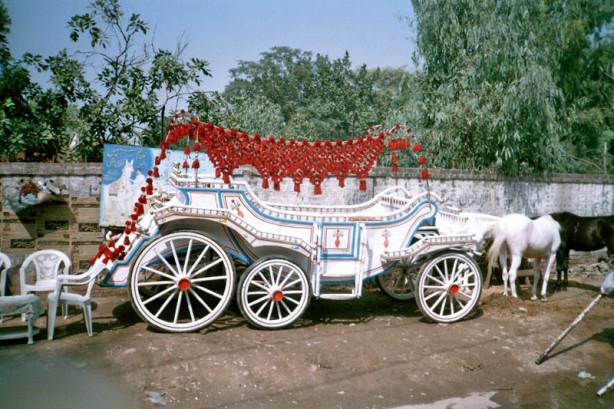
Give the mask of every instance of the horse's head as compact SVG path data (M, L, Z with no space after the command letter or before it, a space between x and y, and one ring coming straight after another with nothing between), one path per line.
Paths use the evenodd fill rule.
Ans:
M129 177L132 173L134 169L133 162L133 160L127 161L129 160L126 160L122 172L123 176L127 176Z

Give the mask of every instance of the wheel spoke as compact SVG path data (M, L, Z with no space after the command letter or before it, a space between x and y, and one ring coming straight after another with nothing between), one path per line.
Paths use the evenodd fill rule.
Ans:
M262 271L259 271L257 275L261 278L263 285L264 285L268 286L265 288L270 288L271 284L272 286L272 280L270 283L268 280L263 274Z
M138 283L138 286L141 287L151 286L168 285L174 285L175 283L175 281L173 280L171 281L146 281Z
M438 295L440 297L433 303L432 308L433 310L439 305L446 296L446 292L442 291L443 292L435 293L432 296ZM428 299L432 298L433 297L428 297Z
M267 315L267 320L271 320L272 313L274 309L274 305L275 303L271 300L269 304L269 307Z
M297 300L291 297L285 297L281 302L289 301L295 304L296 305L300 305L300 304L299 300Z
M200 253L197 259L192 265L190 269L186 274L189 277L193 277L193 272L196 267L200 264L200 262L210 248L211 247L208 243Z
M142 267L142 269L161 276L172 280L174 281L175 280L175 276L170 275L166 273L156 269L154 269L146 265Z
M264 302L270 298L268 294L269 293L265 293L267 294L259 298L248 303L248 307L249 305L250 307L259 303ZM250 295L253 295L255 293L250 293Z
M301 280L302 279L298 278L297 279L287 284L283 287L281 288L288 288L294 286L296 284L301 282Z
M180 264L179 259L174 243L174 241L170 241L170 245L171 247L172 253L175 263L176 269L177 267L177 271L176 273L177 275L181 273L181 262Z
M223 275L219 276L213 276L198 278L189 280L194 283L199 283L211 281L223 280L227 280L228 278L227 276Z
M214 310L213 309L209 307L209 305L191 288L190 287L189 291L192 296L197 299L202 306L210 313Z
M203 292L213 296L221 300L222 298L223 300L223 294L220 294L213 291L205 287L194 285L194 288L201 290Z
M260 315L266 306L267 306L270 299L268 296L263 298L259 300L262 301L262 305L260 307L255 313L256 316L260 316ZM255 304L256 304L256 302L252 303Z
M155 248L155 252L158 257L158 259L162 261L172 273L176 276L178 276L179 275L177 271L169 264L165 257L164 258L157 248L156 250Z
M252 281L250 284L260 288L264 290L268 293L268 291L270 287L271 286L267 285L269 283L257 281ZM250 293L251 295L251 292Z
M181 290L178 294L177 301L175 309L175 313L173 321L174 324L177 324L178 319L181 305L181 302L183 298L183 293Z
M165 310L168 305L172 300L175 296L176 293L174 292L167 298L163 304L159 309L155 315L155 316L157 319L164 310Z
M434 281L442 286L445 286L445 277L442 276L443 280L440 280L436 277L431 276L428 278L432 281ZM441 271L440 274L441 276Z
M287 282L292 276L296 275L298 274L294 271L290 271L284 278L284 280L279 284L278 282L279 287L281 288L285 288L297 282L300 282L300 277L292 283L288 285Z
M143 302L143 305L147 305L148 303L152 302L161 297L165 295L170 292L174 291L177 289L174 287L169 287L161 292L149 298Z
M202 273L217 265L218 264L223 261L221 258L220 258L208 264L204 267L199 270L190 277L196 277Z
M268 269L270 280L271 285L275 284L276 283L276 279L275 279L273 270L273 266L271 264Z
M283 267L284 267L283 265L279 267L279 270L276 275L275 284L276 285L279 287L280 287L280 281L282 277L283 273Z
M190 315L191 322L195 322L196 320L193 308L191 299L190 298L189 293L185 293L185 297L186 303L188 307L188 311Z

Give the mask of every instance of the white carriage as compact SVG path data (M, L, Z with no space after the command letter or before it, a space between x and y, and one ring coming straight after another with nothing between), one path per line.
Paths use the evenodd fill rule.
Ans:
M168 181L156 189L143 189L146 194L123 233L108 239L92 262L91 273L100 275L99 284L105 286L128 286L131 303L139 315L154 328L170 332L187 332L202 329L223 314L234 296L245 319L256 328L271 329L288 327L299 319L313 298L340 300L361 297L365 280L374 278L388 295L400 299L415 297L418 307L427 318L437 322L455 322L470 314L478 302L482 287L482 275L474 257L476 242L473 233L444 234L436 227L436 217L446 217L464 223L462 216L440 211L441 202L429 192L413 197L402 187L390 187L363 204L347 206L314 206L278 204L261 201L246 182L200 175L188 166L175 165Z

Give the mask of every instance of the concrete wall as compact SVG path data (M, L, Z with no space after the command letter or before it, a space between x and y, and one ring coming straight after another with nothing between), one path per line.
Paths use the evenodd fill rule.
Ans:
M102 241L102 234L98 225L99 215L102 163L73 164L0 163L0 193L3 197L0 221L0 251L8 254L18 263L28 254L38 249L53 248L64 251L71 256L76 271L84 271ZM430 190L442 197L445 205L469 211L500 215L517 212L533 216L564 210L587 216L594 215L614 214L614 176L602 175L576 175L558 174L542 177L520 178L504 178L489 172L477 172L431 169ZM301 193L294 193L292 181L285 181L279 191L261 189L259 176L248 170L237 172L236 178L248 180L259 196L268 201L286 203L308 203L325 205L358 203L369 199L388 186L400 185L417 194L425 191L426 184L418 179L418 169L403 169L395 174L386 168L376 168L371 174L366 192L358 190L358 180L351 178L347 179L345 188L338 188L336 179L327 179L322 187L323 195L313 196L313 186L306 181L301 187ZM63 185L64 189L57 200L32 207L16 214L5 198L17 192L25 180L51 179L58 185Z

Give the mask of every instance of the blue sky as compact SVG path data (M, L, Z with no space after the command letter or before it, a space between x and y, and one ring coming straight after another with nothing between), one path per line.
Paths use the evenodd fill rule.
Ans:
M209 62L213 77L206 80L205 91L221 91L229 81L228 70L236 66L239 60L257 61L261 53L275 46L285 46L327 55L332 59L341 58L347 49L354 65L366 64L370 68L389 67L413 69L412 54L414 49L413 33L405 18L412 15L410 0L119 0L126 17L137 12L149 25L151 33L155 32L156 47L174 50L179 37L190 43L183 56L203 58ZM13 57L20 58L25 51L48 56L72 45L68 38L67 23L71 16L87 12L89 0L3 0L12 21L8 38Z

